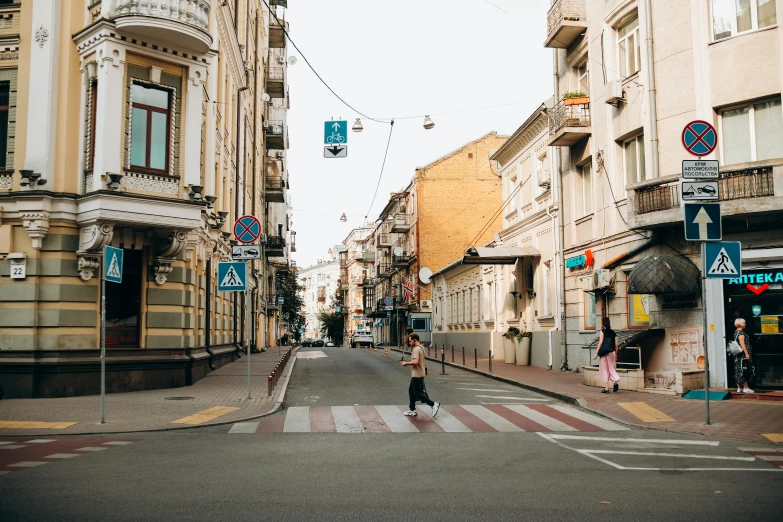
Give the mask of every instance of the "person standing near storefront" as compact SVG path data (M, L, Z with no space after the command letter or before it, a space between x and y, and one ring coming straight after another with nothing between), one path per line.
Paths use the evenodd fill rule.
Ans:
M755 371L752 362L752 349L749 335L745 332L746 322L743 318L736 318L734 324L736 328L734 339L743 350L744 354L739 354L734 356L734 373L737 386L737 392L750 393L755 393L749 387L748 382L753 380L755 376ZM740 387L741 382L743 386L742 390Z
M593 359L600 358L599 367L599 373L601 381L605 383L605 389L600 393L609 393L610 382L613 382L613 392L619 391L619 384L620 378L616 371L617 352L619 349L619 344L615 333L610 326L610 321L608 317L603 317L601 322L602 324L602 329L600 333L598 345Z

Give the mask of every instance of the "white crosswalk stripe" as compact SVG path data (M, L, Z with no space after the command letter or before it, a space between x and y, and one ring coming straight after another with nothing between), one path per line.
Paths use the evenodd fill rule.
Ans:
M331 408L337 431L339 433L361 433L363 430L363 426L358 416L352 407L348 406L334 406Z
M551 404L550 406L555 409L570 416L588 423L607 431L627 431L629 428L595 415L589 414L575 408L564 405Z
M577 429L550 417L544 414L521 405L507 405L508 408L553 431L578 431Z
M468 405L461 406L499 432L522 432L524 430L497 414L482 406Z
M452 433L468 433L473 432L468 427L443 408L440 408L437 415L433 419L445 432Z
M232 427L229 433L244 433L249 434L255 433L256 429L258 428L259 422L243 422L239 423L235 423Z
M395 433L415 433L419 431L406 417L402 416L402 412L396 406L376 406L377 411L387 426Z
M287 410L283 432L310 432L309 407L292 407L287 409Z

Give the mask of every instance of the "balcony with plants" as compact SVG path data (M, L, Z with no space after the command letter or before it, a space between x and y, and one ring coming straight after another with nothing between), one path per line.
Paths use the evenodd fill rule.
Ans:
M548 113L549 137L548 146L572 146L587 138L592 134L591 125L590 104L588 95L582 91L565 92L562 100L552 109Z

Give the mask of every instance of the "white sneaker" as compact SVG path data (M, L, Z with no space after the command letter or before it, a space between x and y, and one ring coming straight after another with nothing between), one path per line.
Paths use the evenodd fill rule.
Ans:
M743 391L743 393L752 393L750 394L754 393L754 391L748 388L744 388Z
M406 416L411 416L415 417L417 416L417 412L414 410L409 410L403 413Z
M432 417L434 417L436 416L438 412L440 407L440 403L439 402L435 402L432 408Z
M739 386L737 389L737 393L741 393L742 391L742 390Z

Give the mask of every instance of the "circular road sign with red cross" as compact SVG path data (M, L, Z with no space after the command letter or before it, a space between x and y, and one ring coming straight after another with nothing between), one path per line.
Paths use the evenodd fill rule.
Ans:
M255 242L259 237L261 233L261 225L258 219L253 216L247 215L241 217L235 222L234 229L234 233L235 237L239 242L247 244Z
M702 157L712 153L715 149L717 145L717 133L714 127L710 123L700 120L689 122L685 127L682 134L682 142L687 151L695 156Z

